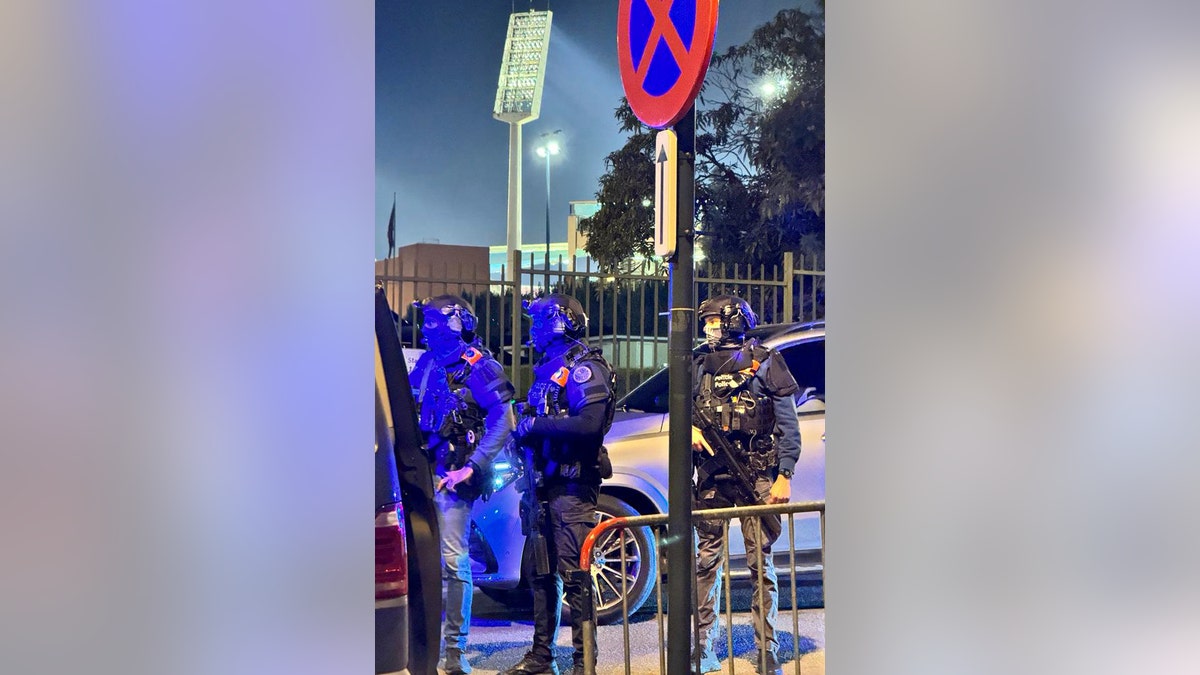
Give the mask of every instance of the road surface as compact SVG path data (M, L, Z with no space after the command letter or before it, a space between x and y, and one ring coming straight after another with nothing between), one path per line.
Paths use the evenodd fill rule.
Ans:
M477 675L493 675L517 662L530 646L533 628L528 609L516 609L497 603L481 593L476 593L467 655ZM800 671L805 675L824 675L824 608L804 609L807 604L802 596L796 615L799 639L793 632L792 611L780 609L777 626L780 642L779 654L784 663L784 673L795 673L794 653L799 645ZM629 626L631 673L645 675L660 673L660 632L652 605L650 611L636 614ZM734 664L737 675L754 673L754 661L757 657L748 607L749 590L734 587ZM625 673L624 626L611 625L598 628L598 675L617 675ZM558 666L566 672L571 666L571 635L569 625L565 621L558 634ZM723 673L728 671L726 636L722 633L717 645ZM783 607L788 606L791 597L783 599ZM664 614L662 632L666 632L666 619ZM782 595L790 594L785 583Z

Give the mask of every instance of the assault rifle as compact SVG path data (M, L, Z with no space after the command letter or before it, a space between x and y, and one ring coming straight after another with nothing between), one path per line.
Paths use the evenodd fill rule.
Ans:
M537 469L535 448L528 442L519 441L514 431L506 442L505 451L522 462L523 468L520 488L522 493L520 508L522 531L531 547L536 575L543 576L550 574L551 570L547 540L543 531L546 520L546 504L538 498L537 490L543 485L543 473ZM521 410L522 416L532 416L532 410Z
M725 482L733 489L734 503L739 506L750 506L760 504L755 491L755 481L746 470L733 445L722 432L720 427L712 417L708 408L698 406L693 408L693 416L716 461L732 477L732 481ZM759 519L763 527L763 534L767 542L774 542L782 532L782 522L778 517L764 516Z

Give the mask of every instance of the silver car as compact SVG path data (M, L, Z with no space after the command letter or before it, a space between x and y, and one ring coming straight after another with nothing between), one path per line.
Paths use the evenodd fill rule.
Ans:
M668 487L668 372L664 368L619 401L617 414L605 439L615 474L602 484L597 521L613 517L667 513ZM792 502L825 500L825 465L824 322L759 327L748 334L780 352L801 388L796 397L802 441L801 455L792 480ZM513 457L500 457L492 478L497 492L487 501L477 502L473 515L471 553L476 585L485 593L504 602L519 602L526 593L512 593L521 583L521 558L524 540L518 517L519 494L513 485L520 470ZM631 615L653 594L660 559L654 537L648 528L635 528L626 539L626 564L622 570L619 539L614 532L596 545L598 557L592 571L596 586L599 623L621 619L621 577L624 573ZM803 570L814 562L821 546L819 517L815 514L797 514L794 529L798 566ZM729 567L734 578L747 575L740 526L736 520L731 525L730 547L733 559ZM791 563L786 530L775 548L776 563L783 569Z

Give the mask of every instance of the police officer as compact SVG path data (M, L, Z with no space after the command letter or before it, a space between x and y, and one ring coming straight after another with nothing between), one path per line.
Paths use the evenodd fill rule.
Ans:
M515 425L511 404L515 391L500 365L474 337L477 320L470 304L454 295L441 295L414 303L423 313L422 333L428 349L415 366L412 378L420 405L420 425L436 463L435 487L443 561L444 592L446 597L444 632L445 652L444 671L449 675L460 675L473 671L464 653L467 643L473 592L468 540L472 507L477 497L487 489L491 463Z
M534 369L534 378L526 406L533 416L523 416L515 431L521 443L536 449L536 464L543 478L538 497L549 507L541 529L548 543L550 574L538 576L531 561L525 573L532 581L534 624L533 645L520 662L503 673L507 675L558 674L553 652L561 610L559 597L565 583L566 597L571 610L574 673L583 674L583 619L586 603L591 602L590 576L578 573L580 551L586 535L596 524L595 511L602 477L612 474L602 449L603 436L609 428L615 408L612 369L599 350L588 347L581 339L586 335L587 317L577 299L561 294L549 294L527 306L531 319L530 342L543 356Z
M702 302L697 313L707 339L693 360L694 410L705 412L735 451L731 453L749 477L757 503L784 504L790 500L792 472L800 454L800 433L793 394L799 389L780 353L746 337L746 332L757 325L757 319L747 302L733 295L720 295ZM757 645L766 647L766 660L755 659L758 673L782 673L777 655L778 643L774 627L777 611L777 580L772 558L772 545L782 532L780 515L741 520L747 560L754 590L751 604ZM718 631L716 611L720 601L725 561L722 557L722 524L718 521L697 521L697 552L698 633L697 646L702 674L720 670L714 647ZM734 471L720 452L715 454L694 425L692 446L695 452L695 509L746 506L733 487ZM763 560L761 589L759 581L759 556Z

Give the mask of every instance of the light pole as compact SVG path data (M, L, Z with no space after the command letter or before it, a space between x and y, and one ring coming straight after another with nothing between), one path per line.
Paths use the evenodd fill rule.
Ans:
M545 160L546 180L546 201L545 224L546 231L545 254L545 268L549 270L550 220L550 157L559 153L560 147L556 138L563 130L559 129L554 131L541 134L541 143L536 149L537 155Z
M507 237L507 272L509 281L519 281L519 262L513 258L522 243L522 164L524 150L522 128L524 124L539 117L552 20L551 11L531 12L513 12L510 17L493 112L493 117L509 125ZM520 321L520 306L514 302L512 320L516 326ZM514 372L514 386L519 387L519 372Z

